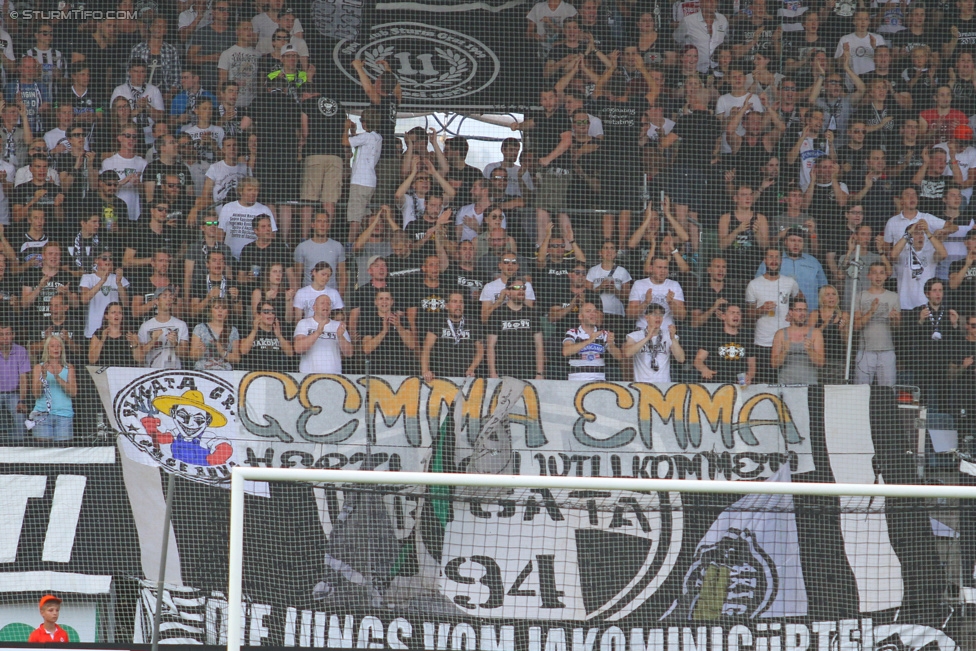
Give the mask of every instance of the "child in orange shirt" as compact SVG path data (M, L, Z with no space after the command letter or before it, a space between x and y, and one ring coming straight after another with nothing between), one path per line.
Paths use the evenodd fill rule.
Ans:
M62 600L54 595L45 595L40 599L39 608L43 621L42 625L32 632L28 640L29 643L69 643L67 632L56 624L59 617Z

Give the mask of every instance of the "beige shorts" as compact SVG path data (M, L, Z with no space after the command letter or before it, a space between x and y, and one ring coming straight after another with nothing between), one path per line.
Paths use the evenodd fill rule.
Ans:
M361 222L368 213L368 208L372 197L375 192L375 188L353 184L350 184L347 208L347 222Z
M339 157L330 155L315 155L307 158L305 162L301 195L302 200L309 201L318 201L325 204L335 204L340 198L343 176L343 162Z

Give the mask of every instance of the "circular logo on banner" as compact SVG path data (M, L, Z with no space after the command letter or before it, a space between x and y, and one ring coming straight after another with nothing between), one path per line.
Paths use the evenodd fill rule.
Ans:
M317 103L317 107L321 114L327 117L332 117L336 115L338 111L338 102L331 98L321 97Z
M369 75L375 78L383 71L380 61L386 61L399 79L404 100L429 101L456 99L477 93L487 88L496 79L501 65L493 51L476 39L463 33L420 23L399 22L379 25L372 29L365 43L349 40L338 42L333 53L334 61L342 72L354 82L359 79L350 62L356 59L362 60Z
M143 462L158 465L189 479L208 483L230 481L230 467L238 464L234 443L237 438L236 399L235 386L215 374L186 370L163 370L141 376L118 393L113 402L114 414L121 432L142 455Z

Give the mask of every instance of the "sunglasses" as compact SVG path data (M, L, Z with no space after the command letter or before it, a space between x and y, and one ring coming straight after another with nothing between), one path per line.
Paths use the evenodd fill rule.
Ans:
M220 222L216 221L207 221L203 222L205 226L218 226Z
M574 120L573 123L576 124L589 124L589 120Z
M156 210L163 211L161 212L166 212L169 210L169 206L154 206L153 208Z
M508 286L508 289L517 290L522 290L526 289L526 285L522 284L513 284Z
M516 264L519 262L515 259L503 259L502 262L506 264Z

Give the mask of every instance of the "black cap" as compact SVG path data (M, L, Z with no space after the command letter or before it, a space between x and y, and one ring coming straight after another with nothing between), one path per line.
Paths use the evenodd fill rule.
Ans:
M793 236L797 236L806 239L806 231L800 227L794 226L787 230L786 237Z

